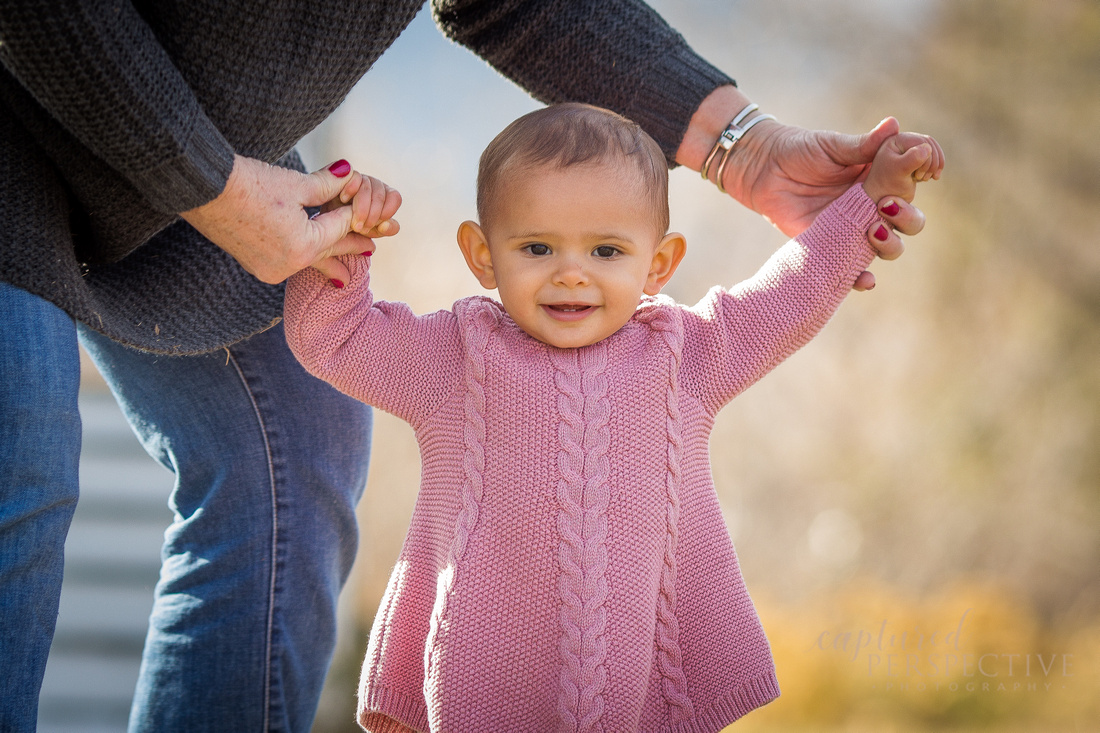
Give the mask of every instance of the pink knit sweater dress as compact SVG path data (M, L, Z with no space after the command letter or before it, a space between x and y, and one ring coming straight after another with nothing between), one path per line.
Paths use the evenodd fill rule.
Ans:
M717 287L690 309L662 296L644 299L630 323L606 340L578 349L555 349L524 334L493 299L476 297L460 300L451 309L417 317L405 304L374 301L368 287L368 258L346 258L353 274L345 289L335 289L314 269L293 276L286 291L286 335L293 351L309 370L346 393L405 419L414 428L422 458L422 482L405 542L375 620L361 678L358 720L368 731L677 731L716 731L780 694L768 643L746 590L714 489L708 454L708 437L719 409L811 338L822 327L874 255L865 237L878 212L858 185L823 212L808 231L779 250L756 276L729 291Z

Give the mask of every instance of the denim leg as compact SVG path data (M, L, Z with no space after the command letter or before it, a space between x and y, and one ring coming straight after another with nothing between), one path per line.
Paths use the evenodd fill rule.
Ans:
M0 281L0 681L0 732L33 733L36 727L39 692L56 623L64 566L64 543L77 501L81 426L77 404L80 365L74 323L62 310L35 296Z
M175 518L165 535L162 563L130 724L130 731L234 731L309 731L335 644L337 596L350 571L358 540L354 509L365 485L371 420L370 409L307 374L291 356L280 326L213 355L168 358L127 349L81 326L80 339L99 367L148 452L178 476L169 504Z

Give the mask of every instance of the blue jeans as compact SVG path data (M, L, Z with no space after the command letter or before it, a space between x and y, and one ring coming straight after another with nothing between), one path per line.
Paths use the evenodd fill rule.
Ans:
M130 731L309 731L335 643L337 596L350 570L358 542L354 510L366 480L371 410L305 373L290 354L279 326L214 355L166 358L126 348L73 322L53 305L0 282L0 412L4 417L0 435L0 663L7 689L0 698L0 731L33 731L38 694L60 594L63 542L77 497L77 461L80 437L76 398L79 377L75 332L103 374L147 451L178 476L168 503L175 517L165 536L162 563L130 724Z

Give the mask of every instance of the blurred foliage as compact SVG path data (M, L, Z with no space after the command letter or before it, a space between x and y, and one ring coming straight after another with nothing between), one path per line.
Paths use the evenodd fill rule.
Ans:
M897 113L906 127L935 134L949 155L945 179L917 192L931 224L898 265L876 313L863 314L862 334L880 342L891 363L872 365L841 355L842 371L865 384L860 410L851 412L831 468L818 472L840 477L842 502L862 530L863 556L841 569L823 568L828 580L813 594L767 595L776 584L763 577L751 586L772 639L784 697L738 724L737 730L800 731L1100 731L1100 293L1100 60L1100 5L1092 0L1058 0L1041 4L1017 0L943 1L896 68L886 59L887 79L865 91L865 103ZM886 652L819 649L845 631L931 633L955 629L966 614L961 651L974 665L929 675L934 649L906 649L892 669L871 663ZM983 654L990 673L976 669Z
M1089 0L1058 0L1040 4L1017 0L970 0L938 3L939 15L924 32L913 62L891 88L893 99L915 98L906 123L939 133L949 152L949 169L929 215L939 222L910 311L934 337L906 374L903 404L920 427L908 452L924 454L906 488L918 494L948 485L963 516L971 505L982 509L952 534L952 559L935 562L938 577L946 570L995 578L1036 609L1044 623L1076 623L1100 610L1100 321L1100 151L1094 139L1100 123L1100 4Z
M796 608L763 600L760 611L768 623L783 693L778 701L750 715L728 730L755 731L1049 731L1093 730L1100 717L1096 661L1100 652L1100 623L1070 631L1052 629L1004 589L981 580L961 581L933 595L904 595L895 588L866 580L845 585Z

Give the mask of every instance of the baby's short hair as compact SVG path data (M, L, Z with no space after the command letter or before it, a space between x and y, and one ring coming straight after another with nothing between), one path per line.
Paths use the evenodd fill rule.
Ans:
M477 183L477 210L481 225L486 226L494 202L498 199L500 183L505 173L517 167L533 167L545 164L555 164L562 168L587 163L602 163L612 161L633 162L638 173L652 197L655 224L661 235L666 234L669 224L668 191L668 164L661 148L639 125L612 111L586 104L565 103L542 108L516 119L494 138L481 155Z

